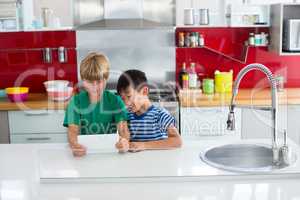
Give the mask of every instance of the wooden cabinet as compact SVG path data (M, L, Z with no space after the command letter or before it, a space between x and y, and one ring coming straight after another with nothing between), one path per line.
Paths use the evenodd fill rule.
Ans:
M64 114L64 110L31 110L27 111L9 111L8 114L9 125L10 133L10 137L11 143L40 143L63 142L67 142L67 129L63 126Z
M220 136L232 136L240 138L241 132L241 113L240 109L236 109L235 115L236 119L236 131L229 131L226 129L227 124L226 123L228 115L228 107L180 107L180 130L182 137L189 137Z

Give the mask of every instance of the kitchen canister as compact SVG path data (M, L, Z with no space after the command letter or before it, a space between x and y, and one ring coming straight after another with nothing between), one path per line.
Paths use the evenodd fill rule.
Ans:
M184 11L184 24L187 25L194 25L194 9L192 8L185 8Z
M202 25L208 25L209 23L209 9L199 9L199 24Z
M214 92L214 80L212 79L203 79L202 84L203 93L206 94L213 94Z
M228 93L232 92L233 76L233 70L231 70L228 72L221 72L218 70L216 70L215 73L215 92L218 93Z

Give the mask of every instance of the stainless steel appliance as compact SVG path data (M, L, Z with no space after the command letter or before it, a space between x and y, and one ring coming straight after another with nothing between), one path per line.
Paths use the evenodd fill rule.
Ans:
M288 51L296 51L300 52L300 19L288 19L284 21L283 38L283 50Z

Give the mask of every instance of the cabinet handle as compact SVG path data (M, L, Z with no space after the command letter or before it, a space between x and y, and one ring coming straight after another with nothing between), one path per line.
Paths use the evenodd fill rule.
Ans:
M43 113L35 112L31 112L29 113L25 113L26 116L45 116L50 114L47 112L46 113L42 112Z
M26 138L26 140L31 141L39 141L39 140L43 141L47 140L51 140L51 138L49 137L41 137L39 138Z

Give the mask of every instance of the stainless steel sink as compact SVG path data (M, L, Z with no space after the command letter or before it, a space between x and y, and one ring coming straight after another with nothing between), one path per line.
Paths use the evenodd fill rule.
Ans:
M273 154L271 146L258 145L254 144L230 144L228 145L220 146L209 149L200 155L201 159L206 163L214 167L225 170L236 172L267 172L271 171L275 169L280 169L286 167L286 165L280 165L278 166L273 164ZM295 155L293 155L292 158L293 162L296 160Z

